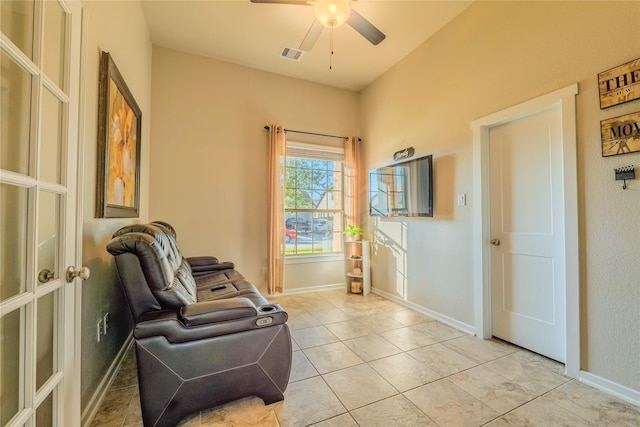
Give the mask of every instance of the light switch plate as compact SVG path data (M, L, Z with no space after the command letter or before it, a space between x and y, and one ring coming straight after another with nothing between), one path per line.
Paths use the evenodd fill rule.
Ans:
M457 205L460 206L466 206L466 193L461 193L457 195Z

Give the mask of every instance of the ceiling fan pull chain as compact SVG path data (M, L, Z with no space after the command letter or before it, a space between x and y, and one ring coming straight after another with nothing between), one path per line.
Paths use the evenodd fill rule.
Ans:
M330 28L330 64L329 68L331 71L332 67L332 57L334 52L333 49L333 28Z

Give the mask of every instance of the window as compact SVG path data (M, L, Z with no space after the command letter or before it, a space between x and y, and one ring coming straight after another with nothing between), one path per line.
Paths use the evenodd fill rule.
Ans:
M285 255L298 255L336 254L342 252L343 210L343 170L344 154L342 148L338 148L288 142L287 147L285 190Z

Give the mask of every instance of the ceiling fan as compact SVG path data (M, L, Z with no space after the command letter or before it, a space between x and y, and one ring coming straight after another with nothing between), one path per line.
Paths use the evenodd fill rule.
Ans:
M264 3L297 5L314 6L314 11L316 18L301 43L299 49L303 51L307 51L311 50L325 27L332 29L337 28L345 22L359 33L374 45L377 45L387 37L377 28L351 7L351 0L249 0L254 3Z

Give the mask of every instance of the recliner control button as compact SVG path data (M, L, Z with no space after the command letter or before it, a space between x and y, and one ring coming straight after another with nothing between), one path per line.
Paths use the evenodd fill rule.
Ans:
M270 317L264 317L256 320L256 325L259 326L265 326L270 325L273 321L274 320Z

